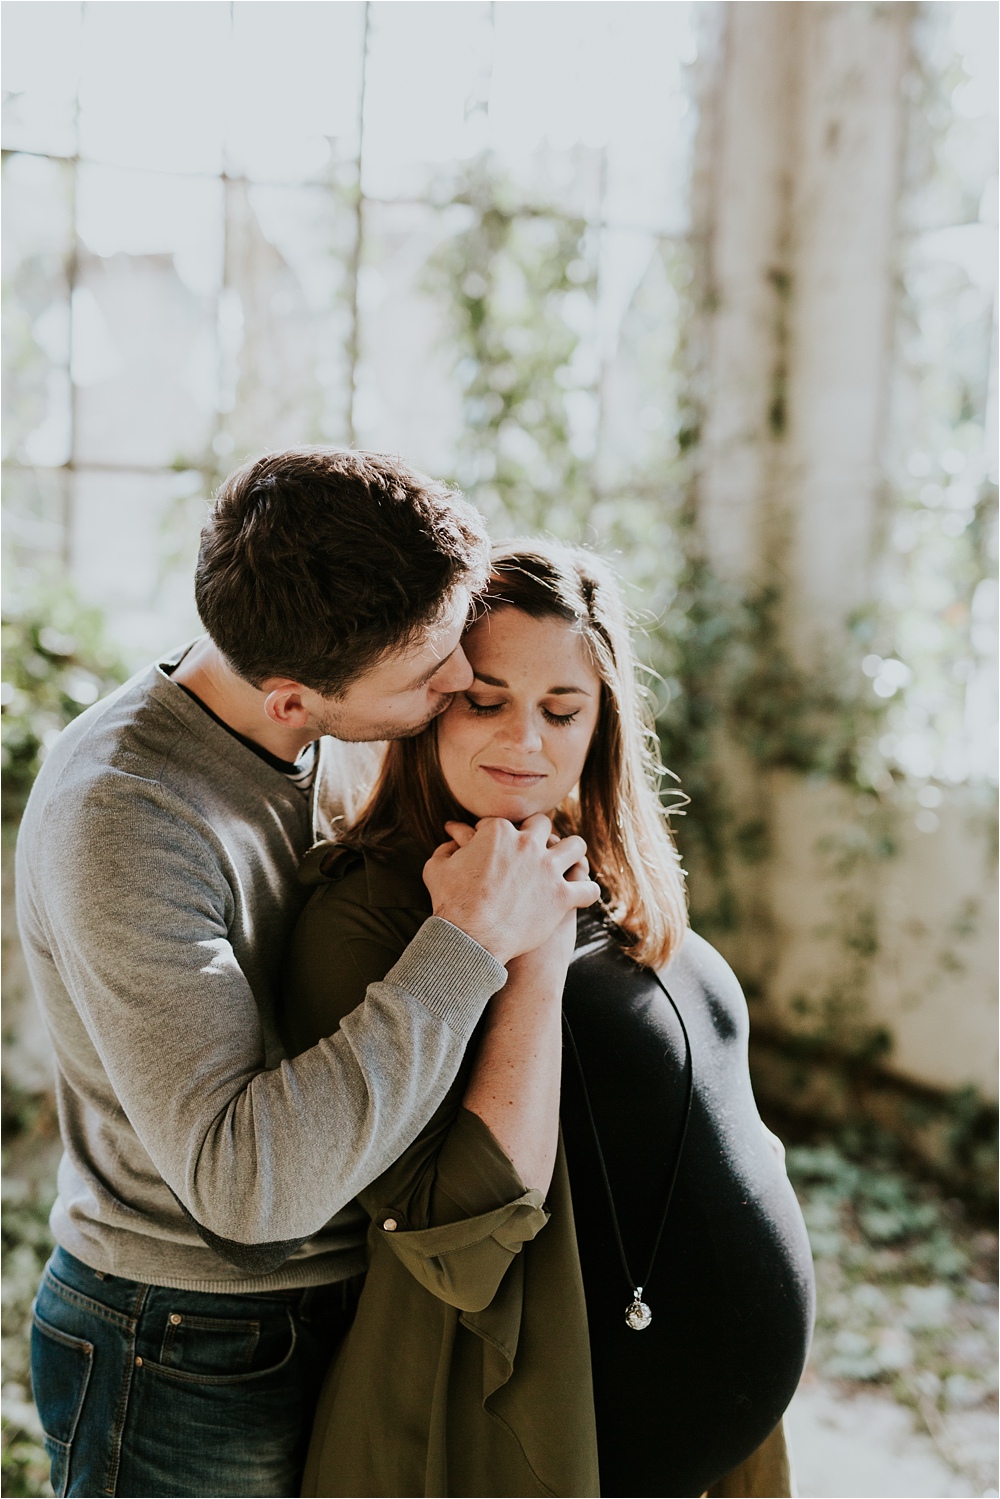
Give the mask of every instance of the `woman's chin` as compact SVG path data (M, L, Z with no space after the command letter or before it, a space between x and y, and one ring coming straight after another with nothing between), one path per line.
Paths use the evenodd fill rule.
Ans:
M549 812L549 808L538 805L538 799L527 796L507 793L485 798L477 798L475 806L469 806L468 810L473 819L494 818L505 819L517 824L522 823L525 819L542 811Z

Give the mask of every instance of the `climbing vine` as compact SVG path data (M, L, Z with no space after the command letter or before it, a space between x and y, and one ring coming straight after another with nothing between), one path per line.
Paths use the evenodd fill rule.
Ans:
M459 447L457 480L492 521L494 529L546 530L572 534L584 525L594 498L588 464L576 454L571 410L574 399L592 397L574 362L581 342L573 320L588 312L595 291L595 273L588 251L586 223L516 201L508 185L492 176L481 162L458 188L453 202L467 211L469 225L446 243L430 267L432 284L444 290L451 309L447 345L455 351L455 373L463 394L464 434Z

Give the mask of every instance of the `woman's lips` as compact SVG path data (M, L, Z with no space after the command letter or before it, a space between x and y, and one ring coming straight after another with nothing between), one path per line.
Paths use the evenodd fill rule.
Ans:
M501 785L523 788L535 785L546 778L544 773L519 772L510 770L504 767L497 766L481 765L479 768Z

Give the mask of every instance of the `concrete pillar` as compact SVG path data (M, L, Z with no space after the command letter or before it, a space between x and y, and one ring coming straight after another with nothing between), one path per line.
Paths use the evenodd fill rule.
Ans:
M791 142L793 158L789 207L787 349L787 427L783 437L784 504L789 521L788 590L791 638L804 665L842 629L848 613L871 598L881 484L880 472L892 358L896 214L900 194L905 95L903 85L914 7L908 4L822 3L799 6L796 53L797 107Z
M695 233L702 244L704 416L698 507L703 543L714 572L729 583L746 584L761 580L768 569L766 521L775 481L774 416L783 376L785 296L796 89L796 67L804 5L779 3L727 4L711 81L702 103L702 125L696 149L694 208Z
M696 230L706 250L706 403L699 508L706 551L718 576L737 582L764 582L779 574L795 619L794 638L827 636L869 591L879 489L879 463L892 336L893 250L903 109L902 85L913 6L880 4L850 3L736 3L727 5L720 54L705 109L695 185Z

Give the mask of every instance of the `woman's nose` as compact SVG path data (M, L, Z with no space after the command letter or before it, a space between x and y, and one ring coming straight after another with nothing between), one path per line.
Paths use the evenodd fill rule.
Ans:
M532 752L542 748L542 737L536 715L529 711L521 711L516 709L502 715L498 728L498 738L523 752Z

